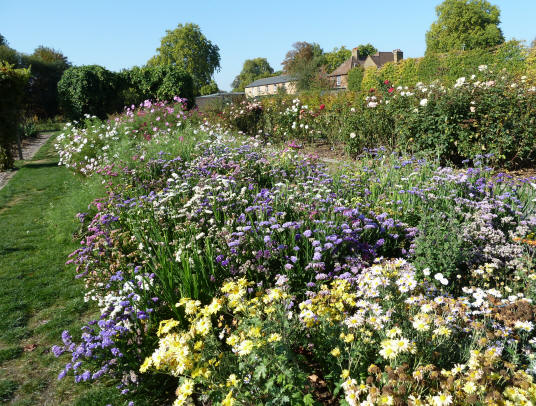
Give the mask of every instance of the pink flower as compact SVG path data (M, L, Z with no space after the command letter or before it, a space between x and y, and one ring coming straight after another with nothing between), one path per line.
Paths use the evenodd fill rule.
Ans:
M388 89L388 93L391 93L395 90L394 87L392 87Z
M385 85L388 85L389 84L389 80L386 79L384 82Z
M319 107L320 110L323 110L325 107L324 103L323 105L322 103Z

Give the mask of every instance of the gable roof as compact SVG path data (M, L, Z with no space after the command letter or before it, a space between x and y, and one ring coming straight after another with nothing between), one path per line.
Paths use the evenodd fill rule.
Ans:
M293 76L291 75L279 75L281 76L270 77L259 79L245 86L245 88L261 86L283 83L289 82L298 80Z
M361 66L365 63L366 59L367 58L363 58L359 57L357 58L354 56L352 56L344 62L336 69L330 74L327 76L334 76L343 75L347 74L349 70L356 66L361 65Z

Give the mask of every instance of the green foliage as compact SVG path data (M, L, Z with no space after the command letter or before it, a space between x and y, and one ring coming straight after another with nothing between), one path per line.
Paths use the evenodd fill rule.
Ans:
M183 69L177 66L170 65L135 67L120 73L121 99L123 105L136 105L147 99L171 100L176 96L187 99L190 105L193 103L194 93L194 85L192 76Z
M12 168L14 161L11 152L11 145L15 140L19 122L21 118L23 110L23 105L24 89L28 82L31 72L27 69L14 69L13 66L0 61L0 93L3 97L0 97L0 169Z
M20 62L20 56L17 52L17 51L13 49L6 45L0 45L0 62L3 62L8 63L12 65L19 66Z
M31 79L26 89L25 100L25 105L26 114L30 116L37 116L41 118L48 118L53 117L59 114L58 84L65 70L69 68L70 64L65 57L56 51L44 47L40 47L31 55L21 55L21 66L28 67L31 71Z
M233 87L233 91L238 92L243 92L246 86L256 80L263 78L272 76L274 72L273 68L269 64L266 58L262 58L258 57L260 58L249 59L244 62L242 70L239 75L236 76L231 85Z
M174 65L188 72L194 78L195 94L199 93L201 86L210 83L212 76L220 67L220 62L219 47L206 38L197 24L188 23L184 24L180 24L173 30L166 30L166 34L161 40L161 45L157 50L157 54L147 62L151 66L166 65Z
M323 55L323 51L319 44L304 42L297 42L293 44L293 49L288 51L282 63L285 73L294 74L302 70L304 65L306 65L315 59L318 61Z
M325 68L327 72L332 72L344 62L351 57L351 51L344 47L346 46L342 46L339 48L335 47L332 52L326 53L324 54L325 62Z
M66 70L58 84L58 94L61 108L68 118L78 120L82 118L85 114L94 115L101 118L105 118L108 114L118 110L120 102L117 95L118 82L116 74L98 65L87 65L89 66L72 67Z
M19 386L20 385L16 382L11 380L6 380L2 379L1 381L0 379L0 400L2 403L6 403L11 400L15 392Z
M0 349L0 366L3 362L12 360L20 357L24 350L20 347L11 347L4 349Z
M371 89L376 89L381 83L379 71L376 67L369 67L364 70L364 75L362 81L361 88L364 92L368 92Z
M0 35L0 46L8 46L8 43L5 37L1 34Z
M419 82L429 83L433 81L437 81L445 85L453 85L459 77L469 77L482 65L487 65L491 70L500 71L504 69L512 75L523 75L527 67L527 49L518 41L512 40L493 48L461 51L456 50L442 54L430 53L421 58L411 58L405 59L395 64L387 63L372 76L376 76L381 80L387 79L396 85L407 86L413 86Z
M297 89L300 91L328 89L330 85L327 77L327 73L324 68L326 61L322 48L317 43L298 42L293 45L293 49L287 52L285 59L282 63L285 72L294 76L297 80Z
M486 48L497 45L505 41L501 30L498 26L500 22L500 12L497 6L492 6L487 0L446 0L436 7L437 20L431 25L430 29L426 34L427 53L444 52L455 50Z
M360 66L351 69L348 73L348 90L353 91L360 91L364 75L364 69Z
M369 55L372 55L378 52L378 49L373 46L372 44L368 43L357 46L360 59L361 58L365 58Z
M13 65L17 68L29 68L31 71L31 78L25 91L25 114L31 116L37 116L40 118L51 118L59 114L57 90L57 85L63 73L71 65L66 57L58 51L53 49L42 46L39 47L30 55L20 53L6 46L0 46L0 61L4 61Z
M536 83L536 44L533 43L533 45L528 51L526 61L526 71L527 75L533 83Z
M201 95L208 95L220 92L217 84L213 79L210 83L201 87L200 92Z
M71 64L68 60L66 56L65 56L59 51L52 48L41 45L34 50L33 56L45 62L52 63L57 63L64 68L64 70L71 66Z

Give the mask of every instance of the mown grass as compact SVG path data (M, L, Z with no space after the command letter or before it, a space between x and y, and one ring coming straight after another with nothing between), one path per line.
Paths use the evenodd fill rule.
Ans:
M58 160L53 148L53 136L32 161L17 162L18 172L0 193L0 403L16 405L84 405L123 404L115 390L111 391L112 382L96 385L74 384L72 376L58 382L57 376L66 360L56 360L49 348L59 342L62 330L67 329L75 333L96 310L83 301L82 282L74 279L74 270L64 265L68 255L77 245L72 236L77 227L75 213L85 210L94 197L103 196L102 186L95 182L88 182L74 175L64 167L57 167Z

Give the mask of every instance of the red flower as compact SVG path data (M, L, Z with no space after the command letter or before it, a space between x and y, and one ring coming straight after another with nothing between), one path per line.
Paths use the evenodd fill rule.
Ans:
M388 93L392 93L394 91L394 87L392 87L388 89Z
M375 89L374 88L370 88L369 92L372 93L376 92L375 91Z
M320 110L323 110L325 107L324 103L323 105L322 103L319 107Z
M386 79L384 82L385 85L388 85L389 84L389 80Z

